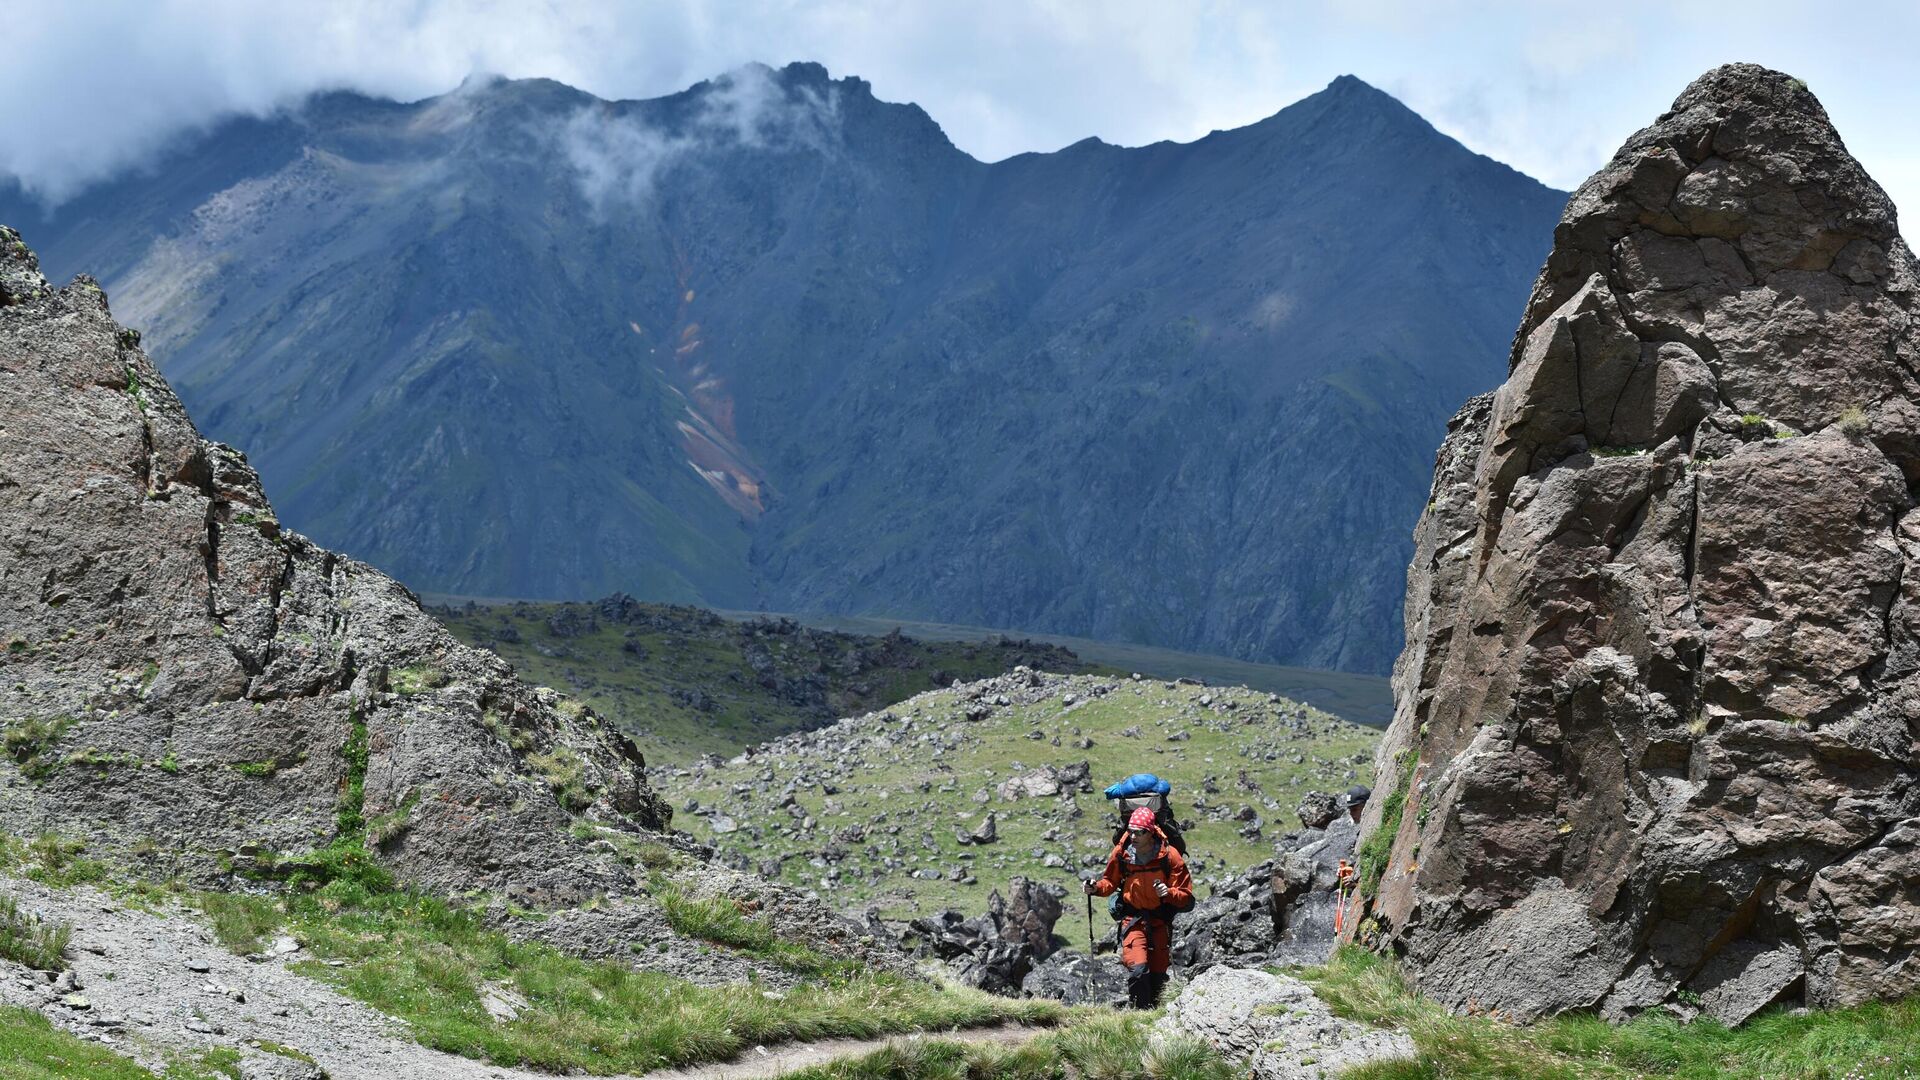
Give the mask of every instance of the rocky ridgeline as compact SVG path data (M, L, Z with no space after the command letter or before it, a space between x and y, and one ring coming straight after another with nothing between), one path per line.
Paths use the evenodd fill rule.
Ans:
M114 324L103 292L88 278L51 289L17 233L0 227L0 604L0 821L15 834L50 832L151 872L219 886L369 857L404 883L441 894L484 894L518 907L559 908L598 897L594 919L617 930L620 918L670 937L649 898L644 850L685 864L699 852L667 835L671 812L646 782L641 754L590 710L550 690L524 685L497 656L455 642L395 580L282 529L242 453L202 439L132 332ZM776 930L885 964L854 928L793 894L718 867L688 866L682 888L696 895L754 895ZM683 953L712 953L702 942L676 942ZM565 919L539 930L562 935Z
M1920 754L1920 518L1912 491L1920 476L1920 278L1888 199L1847 152L1818 102L1798 80L1748 64L1706 74L1572 196L1518 332L1506 385L1462 409L1441 449L1406 596L1407 645L1396 671L1397 716L1377 756L1381 792L1368 823L1393 832L1374 911L1383 937L1427 992L1454 1006L1530 1016L1591 1007L1614 1019L1661 1007L1737 1022L1776 1000L1832 1006L1920 992Z
M884 711L845 720L826 729L782 737L725 762L709 757L688 768L653 769L654 782L684 798L677 823L714 845L733 865L912 918L951 908L977 910L988 890L1017 876L1066 885L1105 863L1115 819L1098 789L1135 771L1153 771L1172 780L1200 880L1273 858L1273 836L1303 790L1352 783L1374 742L1375 733L1270 694L1148 679L1016 671L927 693Z
M901 634L863 635L816 629L785 617L730 618L696 607L645 602L617 593L593 602L519 602L485 605L474 603L429 608L460 640L494 651L527 677L577 695L641 744L651 762L686 763L706 752L726 756L781 735L887 707L922 691L1025 666L1064 673L1090 670L1070 650L1046 643L1000 636L984 641L925 641Z

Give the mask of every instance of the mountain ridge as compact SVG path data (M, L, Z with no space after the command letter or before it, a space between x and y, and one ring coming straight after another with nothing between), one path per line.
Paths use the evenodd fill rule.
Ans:
M1138 149L1086 144L984 164L956 149L924 109L876 100L865 81L792 65L731 73L661 99L605 103L551 81L487 81L411 105L330 93L297 116L236 121L181 150L148 180L103 186L26 227L51 268L100 275L208 429L252 452L293 523L432 592L568 599L623 590L649 599L1007 626L1350 670L1384 672L1399 634L1392 602L1443 408L1497 381L1510 311L1530 280L1560 196L1460 146L1380 90L1344 80L1247 128ZM1382 292L1402 301L1384 320L1364 313ZM0 217L26 209L0 192Z

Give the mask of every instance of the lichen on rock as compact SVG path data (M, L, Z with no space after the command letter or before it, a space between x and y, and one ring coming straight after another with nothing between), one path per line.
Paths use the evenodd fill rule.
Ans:
M1589 1007L1616 1019L1658 1007L1738 1022L1778 1000L1835 1006L1920 991L1920 817L1920 573L1920 520L1911 486L1920 478L1920 277L1886 196L1848 153L1818 102L1798 80L1750 64L1707 73L1572 196L1515 339L1508 382L1461 409L1440 452L1408 579L1406 647L1395 670L1396 717L1377 755L1377 790L1407 789L1371 918L1423 990L1454 1007L1530 1017Z

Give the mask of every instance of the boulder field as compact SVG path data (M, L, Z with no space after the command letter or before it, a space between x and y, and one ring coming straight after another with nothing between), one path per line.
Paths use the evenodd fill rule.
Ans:
M1799 80L1753 65L1728 65L1705 74L1571 197L1519 328L1506 384L1460 410L1441 449L1409 576L1406 646L1395 671L1396 717L1377 755L1376 797L1363 824L1362 871L1372 897L1371 935L1401 957L1422 990L1455 1007L1527 1018L1587 1007L1615 1019L1658 1008L1738 1022L1775 1001L1835 1006L1920 992L1920 752L1920 519L1913 486L1920 477L1920 279L1888 198L1850 155L1817 100Z

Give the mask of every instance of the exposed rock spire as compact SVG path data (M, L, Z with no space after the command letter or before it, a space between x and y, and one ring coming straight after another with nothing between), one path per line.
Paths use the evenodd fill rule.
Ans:
M1461 410L1441 451L1409 578L1406 647L1395 672L1397 714L1379 758L1380 777L1368 827L1396 830L1373 908L1383 936L1429 992L1452 1005L1530 1016L1592 1006L1611 1017L1694 1002L1732 1023L1779 999L1834 1005L1920 991L1920 753L1920 520L1911 486L1920 475L1920 303L1914 257L1898 235L1892 203L1852 158L1804 83L1753 65L1728 65L1702 76L1571 198L1515 340L1508 382Z

